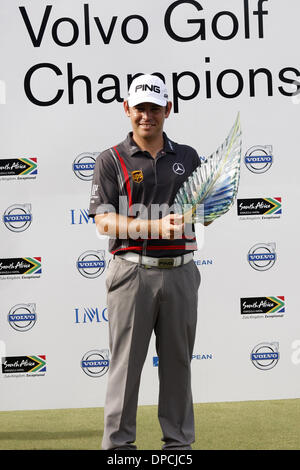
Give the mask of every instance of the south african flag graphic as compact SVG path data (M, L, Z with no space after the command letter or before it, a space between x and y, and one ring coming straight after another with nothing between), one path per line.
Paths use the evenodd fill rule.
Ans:
M23 275L23 276L38 275L42 273L41 257L24 257L22 258L0 258L0 276L4 276Z
M29 375L44 375L44 372L46 372L46 355L29 355L27 356L14 356L2 357L2 374L15 374L17 373Z

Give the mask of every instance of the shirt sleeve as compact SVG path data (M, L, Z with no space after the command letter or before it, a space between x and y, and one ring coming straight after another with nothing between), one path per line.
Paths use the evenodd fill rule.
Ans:
M98 214L102 214L108 212L119 212L119 191L115 165L108 151L105 151L98 156L95 163L94 172L91 191L89 211L89 216L94 217Z
M195 149L191 149L193 150L193 165L194 167L192 171L195 171L196 168L200 166L201 166L201 160L199 156L197 151Z

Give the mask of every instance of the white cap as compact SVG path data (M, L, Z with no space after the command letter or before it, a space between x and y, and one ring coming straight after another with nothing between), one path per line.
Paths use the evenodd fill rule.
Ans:
M150 102L162 106L166 106L168 102L168 94L166 86L162 80L155 75L145 74L134 79L129 89L127 101L129 106L132 107L144 102Z

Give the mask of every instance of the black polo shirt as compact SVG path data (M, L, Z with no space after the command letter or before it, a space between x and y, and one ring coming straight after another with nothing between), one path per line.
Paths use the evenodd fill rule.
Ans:
M200 160L196 150L189 146L176 143L172 141L164 134L164 146L155 159L146 151L142 151L136 144L132 138L132 133L129 133L126 139L118 145L104 151L97 157L94 172L90 203L89 216L93 217L97 214L114 211L126 216L154 219L161 218L170 212L177 192L187 178L200 164ZM164 257L177 256L197 250L196 238L189 235L194 231L190 224L188 236L183 235L182 239L171 240L165 239L127 239L109 238L109 251L113 254L132 252L154 257Z

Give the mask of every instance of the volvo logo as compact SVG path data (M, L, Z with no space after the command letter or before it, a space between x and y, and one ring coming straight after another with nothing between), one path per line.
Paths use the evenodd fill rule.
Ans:
M28 331L35 325L37 317L36 314L36 304L17 304L10 309L8 316L8 321L11 327L17 331L22 332Z
M255 367L261 370L269 370L273 368L278 363L280 355L279 352L279 343L277 342L269 343L261 343L255 346L252 351L250 356L251 360Z
M105 251L101 250L97 251L89 250L80 255L77 261L77 268L81 275L87 278L91 279L96 278L101 275L104 271L106 266L105 255Z
M93 152L95 153L88 152L84 152L86 153L82 153L76 157L73 163L73 170L76 176L80 179L86 181L91 181L93 178L94 169L95 165L96 158L99 153Z
M248 255L248 261L251 267L256 270L261 271L265 271L271 268L275 264L276 258L276 253L275 251L276 247L276 243L259 243L250 248Z
M14 232L21 232L26 230L30 225L32 221L31 204L14 204L7 208L3 216L3 221L6 227L10 230Z
M263 146L254 146L249 149L246 153L244 160L246 166L251 172L256 173L263 173L269 170L272 165L273 161L273 149L272 145L267 145Z
M81 368L88 376L93 377L100 377L106 374L108 370L109 366L109 349L103 349L101 350L92 350L86 353L83 357L81 361Z

